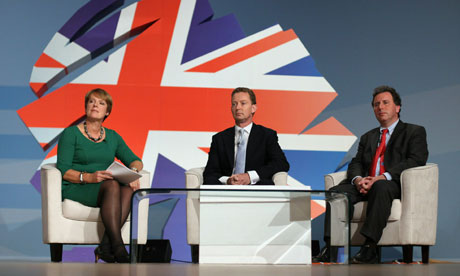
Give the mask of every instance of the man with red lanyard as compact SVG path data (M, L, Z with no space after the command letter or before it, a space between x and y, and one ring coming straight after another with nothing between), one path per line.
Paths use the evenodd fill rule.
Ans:
M413 167L425 165L428 157L428 153L425 128L417 125L405 123L400 120L401 104L401 98L394 88L387 86L380 86L374 89L372 104L375 116L380 126L364 134L360 139L357 153L348 166L346 179L330 190L346 192L350 202L350 206L361 201L368 201L366 220L360 232L366 239L365 243L353 258L351 263L378 263L379 260L377 246L390 214L393 199L401 198L400 176L403 170ZM327 262L332 256L332 262L336 254L330 247L329 205L326 209L325 239L326 245L317 257L313 257L313 262Z

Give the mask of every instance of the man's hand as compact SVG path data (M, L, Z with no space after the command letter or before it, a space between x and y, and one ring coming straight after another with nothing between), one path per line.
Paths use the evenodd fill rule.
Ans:
M367 182L367 180L365 178L359 177L354 180L354 182L355 186L358 191L363 194L366 192L364 188L364 186Z
M237 174L230 176L226 183L229 185L249 185L251 182L250 178L248 173L243 173L241 174Z
M384 175L381 175L373 177L369 176L368 176L364 178L358 178L355 180L355 184L360 193L366 195L368 192L376 181L381 180L386 180L386 178Z

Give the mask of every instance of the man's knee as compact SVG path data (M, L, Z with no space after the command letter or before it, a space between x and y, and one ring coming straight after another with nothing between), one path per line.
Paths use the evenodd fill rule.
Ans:
M354 185L348 184L340 184L335 186L334 186L329 189L329 191L342 193L346 192L347 193L354 192L352 191L357 189L356 188Z
M371 189L373 189L377 191L385 191L390 189L390 181L386 180L379 180L375 182L374 182Z
M371 195L371 193L380 194L385 194L393 195L397 197L400 192L398 188L398 184L392 181L386 180L377 180L372 186L369 192Z

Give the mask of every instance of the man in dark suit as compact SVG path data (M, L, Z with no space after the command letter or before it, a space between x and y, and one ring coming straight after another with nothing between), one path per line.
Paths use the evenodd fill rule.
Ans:
M253 116L257 109L255 94L250 88L239 87L232 91L231 100L231 110L236 125L218 133L213 136L207 164L203 174L205 184L251 185L253 184L264 185L273 185L272 176L277 172L289 170L289 165L284 154L279 145L276 131L253 123Z
M353 263L378 263L377 246L390 214L393 199L401 198L400 176L403 170L414 167L425 165L428 157L426 134L424 127L402 122L399 118L401 107L401 98L394 88L387 86L380 86L374 89L372 105L376 119L380 122L380 127L371 130L363 135L360 139L357 153L348 166L347 178L331 190L347 193L351 206L360 201L368 201L366 220L360 232L366 239L364 246L352 260ZM326 246L319 255L313 258L313 262L321 262L326 261L335 254L330 247L330 226L328 225L330 216L329 206L327 206L326 213L325 238Z

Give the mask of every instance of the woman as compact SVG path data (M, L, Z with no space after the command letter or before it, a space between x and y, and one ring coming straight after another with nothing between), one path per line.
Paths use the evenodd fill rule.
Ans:
M123 185L114 180L110 172L105 169L117 158L128 167L135 171L140 171L143 167L143 163L127 146L119 134L102 126L103 121L109 116L112 108L112 98L105 90L97 88L88 92L85 97L86 120L78 125L69 127L64 130L59 141L57 166L63 175L62 188L62 198L73 200L92 207L100 207L102 221L105 227L105 231L100 244L94 251L96 262L100 258L107 262L129 262L129 256L122 241L121 229L127 218L130 211L130 199L133 192L138 189L140 184L138 180L127 185Z

